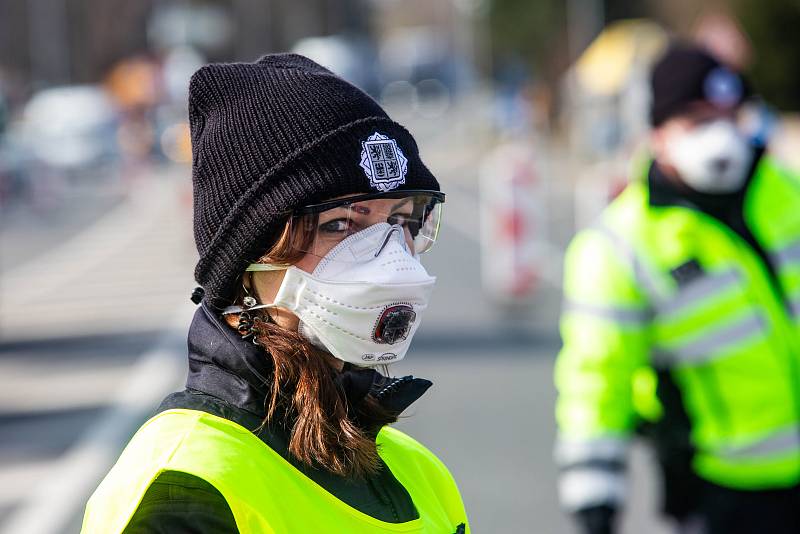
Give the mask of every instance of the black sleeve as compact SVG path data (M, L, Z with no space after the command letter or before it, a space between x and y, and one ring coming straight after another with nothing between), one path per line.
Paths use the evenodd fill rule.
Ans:
M219 491L206 481L185 473L168 471L161 474L148 489L144 497L123 534L170 534L178 532L188 534L239 534L234 518L227 502Z
M616 508L606 505L598 505L578 511L575 515L581 533L586 534L611 534L615 532L614 523L616 512Z

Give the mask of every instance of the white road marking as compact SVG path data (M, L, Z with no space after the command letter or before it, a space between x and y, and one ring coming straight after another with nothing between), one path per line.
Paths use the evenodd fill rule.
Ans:
M143 355L137 363L129 372L130 379L121 387L103 416L89 429L73 447L46 472L46 477L3 524L0 533L7 534L54 534L62 532L77 510L82 508L88 497L119 455L121 448L130 437L131 428L146 417L166 394L179 388L185 375L185 359L180 355L158 348ZM174 322L174 330L186 330L193 308L187 305L181 308Z
M191 234L191 210L184 200L186 183L168 174L184 171L171 169L165 175L143 180L125 202L76 235L31 261L2 273L0 283L0 336L6 340L33 337L58 337L113 332L132 332L160 329L167 318L163 312L186 300L193 286L192 271L196 257Z
M20 488L29 487L35 485L36 481L45 479L59 461L56 459L49 459L45 460L39 459L39 460L19 462L12 465L4 466L0 471L0 507L11 506L17 503L20 499Z
M152 216L160 211L166 202L174 196L169 193L169 184L162 182L153 182L151 191L138 190L131 194L128 200L98 220L89 227L63 243L57 249L29 262L4 273L3 296L13 303L17 300L38 298L55 292L81 274L79 269L64 269L63 266L92 266L111 257L121 255L128 243L154 223ZM31 284L34 279L37 283Z
M112 360L110 365L102 361L98 362L92 367L74 368L66 362L51 363L45 368L40 365L26 364L22 361L7 361L0 358L0 374L4 386L0 390L0 416L21 412L42 411L57 409L62 410L105 405L122 383L130 371L130 365L122 365Z

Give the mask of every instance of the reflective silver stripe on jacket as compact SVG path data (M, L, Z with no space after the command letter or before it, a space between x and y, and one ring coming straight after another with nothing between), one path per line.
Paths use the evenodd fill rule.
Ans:
M585 440L560 437L556 443L554 454L557 466L565 468L578 464L596 461L605 462L617 462L624 463L629 447L630 439L626 437L610 436L604 436Z
M625 474L623 468L630 444L630 438L623 436L608 435L585 439L576 439L559 436L554 453L556 463L561 470L559 477L559 496L563 507L570 512L601 504L616 504L624 502L626 490ZM618 468L610 467L614 463L619 464Z
M622 325L635 327L647 325L652 318L652 311L647 308L628 308L620 306L604 306L591 304L575 301L571 299L566 299L563 304L562 309L562 313L579 313L614 322Z
M602 504L616 505L624 502L627 491L625 474L621 472L615 472L592 468L568 470L559 475L559 497L562 505L567 511L571 512Z
M643 262L632 246L621 236L617 232L601 221L592 226L592 228L607 238L617 249L620 255L632 266L636 280L641 285L644 292L652 301L658 301L664 290L659 289L660 285L649 269L645 266Z
M659 364L697 364L706 362L716 358L726 351L765 332L764 319L758 314L753 312L736 321L719 328L706 332L686 343L672 345L668 347L661 347L657 349Z
M800 240L776 251L772 251L771 255L774 259L779 267L785 268L792 264L797 264L800 268Z
M795 452L800 452L800 426L794 426L777 431L759 440L745 446L722 447L713 452L718 455L729 460L742 460L755 459L773 456Z
M800 317L800 296L795 296L789 298L788 306L789 310L793 317Z
M770 253L772 259L779 272L793 268L800 269L800 240L779 250ZM796 295L788 295L789 300L787 306L791 315L796 318L800 317L800 296Z
M742 278L740 272L734 269L713 273L709 273L690 282L676 294L673 298L658 306L657 311L662 317L673 316L692 308L720 294L741 283Z

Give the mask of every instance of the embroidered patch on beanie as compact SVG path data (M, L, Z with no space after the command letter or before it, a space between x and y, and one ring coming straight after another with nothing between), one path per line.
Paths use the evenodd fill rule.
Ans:
M408 161L395 140L376 132L362 142L362 148L360 165L367 176L372 187L382 192L390 191L405 183L405 178L407 173Z

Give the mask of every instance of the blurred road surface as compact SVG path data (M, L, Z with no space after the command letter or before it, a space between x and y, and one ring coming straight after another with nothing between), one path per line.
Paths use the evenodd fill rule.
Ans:
M167 392L180 388L185 366L185 334L192 307L188 304L194 258L187 191L189 169L161 169L141 181L120 204L107 207L94 225L63 224L62 237L29 262L2 264L0 312L0 476L0 532L55 533L78 531L84 502L129 437ZM572 532L557 503L551 452L554 437L552 367L559 343L555 326L560 298L558 288L542 282L531 310L499 311L480 290L479 231L476 170L491 142L481 112L486 102L467 102L447 116L434 119L399 117L417 137L424 159L441 180L448 197L439 245L423 260L431 273L439 277L433 300L410 353L392 372L427 377L436 384L399 424L442 457L458 480L475 532L537 532L557 534ZM636 489L624 533L665 533L653 520L654 491L642 452L634 461L633 480ZM559 196L551 215L565 241L569 232L563 224L570 214L570 197ZM24 242L24 228L2 231L3 255L12 255ZM41 332L46 338L32 341Z
M132 370L136 369L144 354L160 341L160 335L141 333L108 337L65 339L57 342L3 343L0 356L0 471L0 532L77 532L82 507L88 493L107 467L103 465L119 454L120 446L136 428L140 418L152 409L153 396L147 399L147 407L138 407L139 412L120 416L115 407L118 398L130 382ZM172 355L180 350L182 343L172 345ZM169 387L179 386L180 382L173 379ZM174 367L184 367L176 358ZM159 383L156 375L149 381Z
M410 410L411 416L400 423L400 427L419 439L440 456L450 469L459 484L474 533L520 533L565 534L576 531L560 511L556 495L556 472L551 459L555 430L552 420L554 393L551 379L553 342L546 340L532 344L505 340L497 336L473 347L459 346L444 350L440 346L430 349L420 342L408 361L397 365L402 371L431 379L435 386ZM635 487L622 530L624 534L666 534L670 532L654 520L655 496L654 480L645 450L635 449L631 478Z
M60 228L73 226L75 219L81 220L83 211L99 212L95 198L74 198L70 210L62 210L61 216L51 222L52 233L60 239L54 243L41 229L29 236L29 226L12 225L3 232L1 256L9 258L27 254L37 245L40 252L34 257L3 269L0 284L0 335L4 341L23 339L162 330L164 321L174 307L185 300L192 286L192 269L195 253L191 237L191 211L186 169L165 168L132 181L128 187L125 201L104 212L90 224L71 235L65 235ZM34 247L30 244L40 238Z

